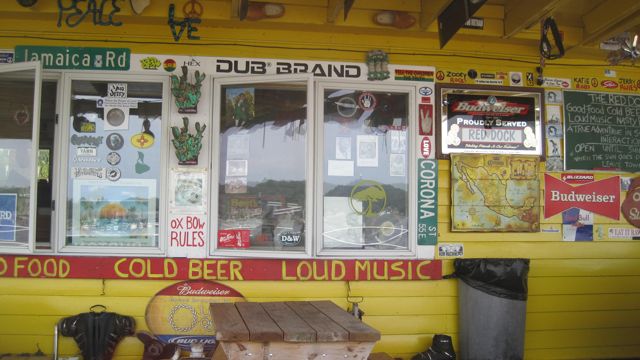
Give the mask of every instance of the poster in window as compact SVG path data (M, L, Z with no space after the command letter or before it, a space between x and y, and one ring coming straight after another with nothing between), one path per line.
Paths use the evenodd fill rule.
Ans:
M131 246L155 246L155 237L157 233L158 221L156 207L156 179L122 179L117 182L94 180L74 179L73 186L72 227L70 234L74 245Z
M357 135L357 166L362 167L378 167L379 162L378 159L378 137L371 135Z
M205 210L207 197L206 192L206 178L207 172L203 169L187 170L177 169L172 169L171 174L171 193L172 197L170 201L171 206L176 208Z
M226 165L226 176L247 176L248 172L248 160L227 160Z
M336 160L350 160L352 155L351 154L351 137L336 137Z
M515 91L471 88L443 87L439 90L442 104L441 111L441 150L443 154L458 153L477 153L527 155L542 155L544 150L542 141L543 135L541 125L541 91Z

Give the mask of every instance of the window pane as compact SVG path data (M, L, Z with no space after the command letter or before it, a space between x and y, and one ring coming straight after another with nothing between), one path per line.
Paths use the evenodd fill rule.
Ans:
M324 133L323 218L322 245L324 249L408 250L408 182L407 178L408 140L408 95L404 93L326 89L324 93Z
M30 203L31 197L31 182L34 176L32 169L35 159L32 149L33 109L34 85L35 70L26 70L7 73L0 73L0 132L0 246L26 246L29 242Z
M67 195L67 229L66 244L74 246L106 246L158 247L159 195L159 186L162 169L161 163L162 125L162 83L87 81L72 81L71 117L68 126L70 137L68 160L69 165Z
M220 137L220 153L218 247L257 250L304 251L306 167L306 113L307 101L306 84L261 83L229 86L222 86Z
M53 178L55 170L52 163L54 148L55 120L56 114L57 86L57 82L46 81L42 83L40 122L39 147L37 159L37 176L38 180L37 187L37 208L36 231L36 247L39 249L47 249L51 248L51 218L52 214L51 207L52 200Z

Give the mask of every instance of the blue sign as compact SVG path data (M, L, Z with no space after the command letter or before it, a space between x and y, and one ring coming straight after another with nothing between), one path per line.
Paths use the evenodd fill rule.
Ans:
M9 52L0 52L0 64L10 64L14 62L14 54Z
M15 241L16 227L17 201L17 194L0 194L0 241Z

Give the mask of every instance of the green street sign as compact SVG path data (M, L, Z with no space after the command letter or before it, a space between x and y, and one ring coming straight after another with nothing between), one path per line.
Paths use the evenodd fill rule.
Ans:
M129 70L131 53L129 48L109 48L75 47L37 46L22 46L20 45L15 47L15 62L41 61L43 69L63 69L86 70L109 70L124 71Z
M438 165L437 160L418 159L418 229L417 233L418 245L435 245L437 242L437 217L438 203L437 199L438 187Z

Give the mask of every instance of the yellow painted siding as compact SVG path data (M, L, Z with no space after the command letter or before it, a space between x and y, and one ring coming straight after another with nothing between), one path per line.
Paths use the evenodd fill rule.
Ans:
M6 49L21 45L129 47L134 53L177 54L199 56L258 57L362 62L369 49L381 48L388 52L392 63L431 66L441 69L464 72L472 68L480 72L511 71L534 72L538 62L537 48L514 42L509 46L499 41L480 43L467 36L471 30L463 30L457 41L441 52L434 32L404 31L369 27L372 9L383 3L391 10L418 11L413 2L377 0L357 1L350 15L350 27L345 27L340 16L333 27L324 26L326 0L285 0L288 13L308 20L308 27L283 21L277 29L269 25L273 20L239 25L228 19L229 1L205 1L207 25L199 26L200 41L172 42L166 22L166 9L170 0L154 0L142 18L125 14L123 27L98 27L85 23L75 28L56 28L56 2L40 0L38 13L18 6L14 0L6 3L0 13L0 48ZM450 231L450 162L442 159L439 163L439 242L464 243L465 257L521 257L531 259L525 345L527 359L568 359L640 357L640 241L598 238L612 226L621 227L626 223L595 216L594 242L581 243L561 242L561 233L455 233ZM242 293L249 301L329 299L346 308L348 296L362 297L361 309L365 312L364 320L382 332L382 339L374 348L406 359L428 347L435 333L451 334L457 347L457 280L436 281L362 282L222 282ZM87 311L94 304L106 305L108 310L135 317L140 331L146 329L144 318L146 305L155 293L174 281L30 279L0 278L0 324L13 324L0 327L0 353L35 352L38 347L47 354L52 352L53 327L60 318ZM545 76L569 78L576 76L603 77L604 62L592 59L548 61ZM485 6L479 15L486 18L484 32L498 34L503 25L501 7ZM132 337L123 340L117 348L115 360L140 359L142 344ZM65 356L80 353L71 338L60 338L60 353ZM640 79L640 68L617 66L618 77ZM542 220L542 230L560 229L560 216ZM579 37L579 28L565 28L563 32L567 43L576 42ZM537 39L540 30L534 27L516 37ZM443 274L453 272L453 260L443 259ZM353 30L354 23L362 29Z

